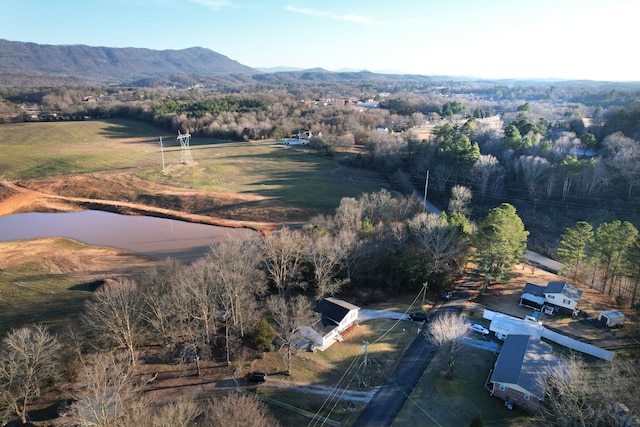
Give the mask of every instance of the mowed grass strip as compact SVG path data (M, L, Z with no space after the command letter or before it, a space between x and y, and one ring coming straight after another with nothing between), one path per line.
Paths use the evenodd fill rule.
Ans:
M329 213L343 197L356 197L364 192L374 192L387 185L381 174L341 165L338 160L342 154L337 154L335 158L327 158L308 148L285 146L273 143L222 142L212 138L191 137L191 151L194 163L186 166L181 163L181 148L175 136L146 123L127 120L103 120L93 121L29 123L0 125L0 177L11 180L48 179L87 173L128 173L151 181L180 187L225 192L255 194L305 208ZM163 173L159 143L159 136L163 137L165 168Z

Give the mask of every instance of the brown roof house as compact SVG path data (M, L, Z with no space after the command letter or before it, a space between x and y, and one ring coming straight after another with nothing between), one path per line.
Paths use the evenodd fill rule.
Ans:
M508 335L492 371L488 385L491 395L499 398L505 401L505 406L511 408L516 406L530 413L536 413L544 399L548 372L558 363L559 359L552 355L552 350L551 346L534 337L527 335Z
M342 341L342 335L340 334L356 323L360 307L339 299L328 297L319 302L315 310L318 315L317 320L309 326L301 327L301 334L312 341L312 348L323 351L337 341Z

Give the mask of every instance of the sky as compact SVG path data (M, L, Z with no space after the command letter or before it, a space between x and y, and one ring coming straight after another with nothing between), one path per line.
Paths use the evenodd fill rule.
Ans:
M271 67L322 68L329 70L367 70L375 72L397 72L428 75L468 76L493 79L510 78L547 78L622 81L640 81L640 56L636 53L640 36L636 29L640 15L640 1L634 0L0 0L0 39L58 45L82 44L91 46L132 47L155 49L183 49L196 46L208 48L250 67L259 68Z

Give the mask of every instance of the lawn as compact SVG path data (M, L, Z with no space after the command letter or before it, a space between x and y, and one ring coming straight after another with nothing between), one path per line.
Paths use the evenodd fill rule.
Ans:
M0 147L3 151L0 163L3 178L12 180L25 179L48 179L88 173L121 173L132 174L151 181L180 187L224 192L256 194L308 209L329 212L339 204L340 198L378 190L386 184L380 175L369 171L342 166L337 160L346 154L337 154L335 158L325 157L308 148L286 146L268 143L225 142L209 138L191 137L191 151L194 162L190 165L181 165L181 150L175 136L148 124L129 120L105 120L70 122L23 123L0 126ZM159 137L163 135L165 169L163 173L159 143Z
M266 396L297 407L314 414L324 405L321 415L325 415L331 410L330 418L337 421L353 422L365 405L361 402L350 405L345 401L337 401L320 395L308 394L268 386L271 381L286 382L290 381L299 384L316 384L354 390L369 390L383 384L386 376L392 373L400 356L415 337L415 326L405 321L398 322L390 319L376 319L361 324L345 337L344 341L336 343L323 352L302 352L294 359L292 376L288 377L281 374L285 366L279 354L271 353L263 360L255 361L250 369L268 371L270 380L259 388L259 392ZM284 425L301 425L296 420L304 419L302 424L306 424L309 420L284 410L277 409L278 416ZM367 354L369 363L365 372L363 361L363 341L368 341ZM362 374L366 375L366 385L362 383Z
M397 427L409 425L455 427L468 425L476 414L481 414L484 426L534 426L536 421L519 410L509 411L503 406L503 402L490 396L488 390L483 387L496 358L493 353L467 346L461 346L456 361L453 380L444 379L443 373L447 360L443 351L438 351L427 368L392 425Z

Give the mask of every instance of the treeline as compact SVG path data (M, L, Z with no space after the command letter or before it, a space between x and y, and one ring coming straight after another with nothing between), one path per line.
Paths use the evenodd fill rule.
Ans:
M558 255L567 265L567 270L572 272L574 279L580 278L582 282L615 299L619 305L627 305L634 308L639 301L640 281L640 236L637 228L631 222L615 220L610 222L603 222L594 228L589 222L579 221L572 227L567 228L561 237L561 245L558 249Z

